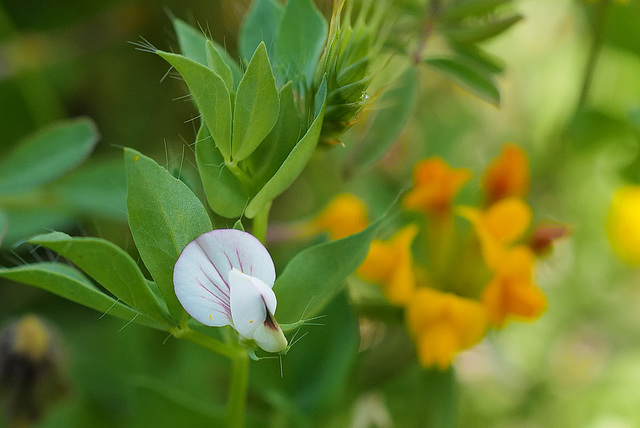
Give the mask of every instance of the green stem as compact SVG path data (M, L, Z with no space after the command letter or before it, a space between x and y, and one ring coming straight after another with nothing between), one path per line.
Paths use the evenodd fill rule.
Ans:
M266 241L266 236L268 224L268 220L269 212L271 205L271 201L253 218L253 227L252 231L254 236L260 240L264 245Z
M245 349L238 345L234 346L193 330L186 326L182 326L184 327L171 329L171 333L176 337L188 340L206 349L210 350L231 360L232 366L231 383L229 391L228 405L227 410L228 427L233 428L242 428L244 425L244 420L248 387L249 371L249 356Z
M228 426L231 428L242 428L244 425L244 421L247 393L248 389L249 369L249 357L246 351L243 349L238 351L232 361L232 373L231 384L229 392L228 413Z
M593 37L588 59L585 68L583 81L577 108L580 110L585 104L590 91L594 73L598 58L603 44L608 12L612 0L602 0L597 6L598 8L596 12L595 20L593 26Z
M212 351L218 354L228 358L232 361L236 359L239 349L209 336L208 336L186 327L187 328L175 329L170 332L176 337L188 340L204 348Z

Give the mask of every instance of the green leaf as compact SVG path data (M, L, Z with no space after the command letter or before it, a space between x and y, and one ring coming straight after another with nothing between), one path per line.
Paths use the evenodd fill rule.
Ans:
M498 7L504 4L511 2L511 0L464 0L455 2L442 13L441 18L444 21L453 21L476 16L488 14L494 11Z
M238 87L235 103L233 126L232 161L236 163L246 158L253 152L269 133L278 119L279 105L279 99L278 92L266 49L265 44L261 43L256 50Z
M98 133L94 124L90 119L82 118L57 123L29 136L18 144L16 148L0 164L0 194L14 194L28 191L48 182L62 175L80 164L92 151L98 139Z
M119 221L126 220L126 178L124 166L121 159L92 163L76 170L47 187L46 191L50 194L54 194L60 201L61 206L68 207L76 214L102 218L114 219Z
M269 203L292 184L305 167L314 151L320 135L326 104L326 79L324 79L316 95L315 102L315 116L313 121L307 132L298 142L274 175L256 195L248 205L245 213L248 218L252 218L258 213Z
M293 149L300 138L300 134L302 127L302 123L294 99L292 82L289 82L281 88L279 96L280 100L280 109L277 122L271 131L262 143L246 161L254 178L263 185L271 178L282 164Z
M183 182L177 179L151 159L129 148L124 151L127 174L127 202L129 222L133 238L145 265L153 277L161 293L174 320L178 322L186 317L186 313L177 299L173 287L173 268L180 254L186 245L200 235L212 229L211 222L205 209L199 200Z
M289 0L286 5L283 18L278 29L274 45L275 55L274 68L284 76L283 82L290 80L306 82L307 86L313 79L318 60L327 38L327 23L323 16L317 9L311 0Z
M207 64L207 56L205 48L206 39L203 33L182 20L177 18L173 19L173 27L178 39L181 53L187 58L206 66Z
M72 262L120 300L138 311L160 322L168 325L169 318L167 313L163 311L159 303L148 287L146 280L136 263L127 253L112 243L102 239L94 238L73 238L65 233L55 232L47 234L39 235L29 239L29 243L41 245L54 251Z
M229 91L232 92L234 88L233 81L233 74L230 67L225 61L221 53L216 48L210 40L207 40L206 45L207 64L211 69L223 79Z
M42 233L48 230L55 229L65 229L73 226L77 221L67 213L61 212L58 210L39 207L19 208L21 207L12 208L6 207L4 212L8 218L8 226L2 244L2 248L7 249L17 243L35 234Z
M238 219L234 224L233 229L239 230L244 232L245 230L245 229L242 223L242 219Z
M282 19L284 12L282 6L273 0L254 0L241 28L239 38L239 50L242 57L249 60L260 43L264 41L268 52L271 56L277 29Z
M231 129L232 115L230 94L223 79L211 69L183 56L160 51L156 51L159 55L172 65L181 74L188 86L200 111L203 119L210 131L216 145L226 160L230 160L231 152Z
M349 304L346 293L342 292L335 297L325 309L326 317L321 320L322 326L310 326L306 337L293 347L286 356L285 364L285 379L280 381L286 385L288 395L294 399L299 407L309 414L313 414L321 410L337 404L342 400L347 384L351 379L351 370L354 366L358 353L358 349L360 342L358 318ZM313 370L308 369L313 366Z
M341 289L346 278L360 266L368 253L370 243L381 226L386 222L387 213L378 219L361 232L339 240L324 243L307 248L293 257L286 266L283 272L276 280L274 287L278 300L278 307L275 315L278 321L284 324L298 321L307 307L304 317L311 317L318 314Z
M489 102L499 108L500 100L500 93L498 87L492 78L467 65L460 60L447 58L428 58L423 61L440 72L477 96Z
M516 14L508 17L489 21L485 24L461 27L445 28L442 31L443 35L451 42L460 44L477 43L496 36L505 31L522 19L522 15Z
M505 63L502 59L491 54L473 44L452 44L452 48L459 56L464 57L466 61L475 65L484 70L485 73L490 74L503 72L505 67Z
M241 215L250 198L243 187L239 180L226 168L224 159L214 144L206 125L203 124L198 133L196 141L196 161L207 199L209 205L214 212L222 216L230 218L237 217Z
M202 32L183 21L177 18L173 20L174 30L177 34L178 40L182 54L186 57L205 66L208 65L207 53L205 45L207 39ZM236 85L242 77L242 71L235 60L229 56L224 48L214 41L210 41L218 52L222 54L224 60L231 69Z
M50 292L64 298L96 310L122 319L162 330L164 327L140 314L131 308L117 301L96 288L84 275L71 266L53 262L41 262L9 268L0 268L0 277L36 287Z
M362 140L353 150L357 155L353 163L357 168L365 168L381 159L387 152L389 148L396 140L404 128L412 112L415 98L418 91L416 70L411 66L397 79L396 84L383 94L379 102L380 108L369 119L371 124Z

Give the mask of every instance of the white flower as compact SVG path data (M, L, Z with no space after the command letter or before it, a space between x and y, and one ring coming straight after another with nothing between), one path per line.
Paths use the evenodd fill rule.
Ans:
M230 325L239 333L245 344L252 345L252 341L264 350L270 352L281 352L287 347L287 340L274 317L277 301L272 289L275 279L275 270L272 259L264 246L252 234L232 229L221 229L205 233L197 238L186 246L175 265L173 278L176 295L184 308L193 318L205 325L218 327Z

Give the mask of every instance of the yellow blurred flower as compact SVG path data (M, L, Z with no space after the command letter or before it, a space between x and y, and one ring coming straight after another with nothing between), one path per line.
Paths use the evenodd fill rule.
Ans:
M485 308L477 301L442 292L426 287L420 287L411 297L407 304L406 318L409 330L415 339L419 360L424 367L437 366L442 369L449 367L457 353L472 346L481 340L487 329L487 316Z
M534 319L540 316L546 307L546 299L543 293L533 282L533 273L535 262L535 256L531 249L522 245L511 248L507 251L496 270L494 277L485 288L482 295L482 301L486 308L491 323L496 326L503 326L508 317L513 315L523 319Z
M414 167L413 174L413 186L412 190L408 192L404 199L404 205L406 209L421 211L430 215L441 215L450 213L453 199L463 185L471 178L471 174L470 170L462 168L451 168L446 162L439 158L431 158L417 162Z
M329 204L312 223L312 228L318 231L327 232L332 239L340 239L364 230L368 226L367 213L367 207L362 201L353 195L349 194L340 194L333 199Z
M532 214L530 207L523 201L517 198L507 198L497 202L484 211L470 207L459 207L458 212L472 223L480 241L485 261L490 268L495 269L501 261L507 248L524 234L531 222Z
M398 305L406 304L411 297L416 286L416 280L413 268L413 259L411 251L411 245L418 231L417 225L408 225L399 231L388 241L375 240L371 243L368 255L363 263L356 272L359 276L368 281L382 285L387 299L392 303Z
M640 265L640 186L636 185L628 185L620 188L614 194L607 220L607 229L610 242L616 253L627 263L633 265Z
M507 143L502 148L500 153L489 165L486 169L483 176L481 185L487 201L488 205L505 198L512 197L517 197L522 198L528 193L530 182L529 164L526 152L520 147L512 143Z

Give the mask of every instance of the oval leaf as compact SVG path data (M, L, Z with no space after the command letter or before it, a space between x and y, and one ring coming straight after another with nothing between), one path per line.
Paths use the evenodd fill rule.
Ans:
M269 203L292 184L305 167L314 151L320 135L326 104L326 78L322 83L316 96L315 111L315 118L307 132L298 142L277 171L273 176L256 195L248 205L245 213L248 218L252 218L258 213Z
M339 240L323 243L306 249L299 253L288 263L283 272L276 280L274 288L278 301L278 320L282 323L292 323L298 321L307 307L304 317L312 317L321 311L341 289L346 278L359 267L368 253L370 243L381 226L386 221L387 213L378 219L361 232Z
M232 92L234 87L233 82L233 75L231 69L228 64L224 60L222 54L217 50L213 43L207 39L206 46L207 63L210 69L211 69L223 79L229 91Z
M222 216L230 218L239 217L243 212L249 198L239 180L226 168L223 157L215 146L206 125L202 125L198 133L196 141L196 160L198 169L209 205L214 212Z
M500 100L500 92L492 78L468 66L462 62L454 59L444 58L429 58L424 60L427 64L432 66L439 71L475 95L489 102L499 108Z
M49 262L42 262L10 268L0 268L0 277L36 287L50 292L64 298L106 314L161 330L166 329L161 325L145 317L129 307L117 301L96 288L82 273L70 266L59 263Z
M75 167L83 161L93 149L98 139L98 133L94 123L89 119L83 118L57 123L29 136L17 145L13 152L0 163L0 193L11 194L25 192L50 181L62 175Z
M125 149L125 161L127 173L127 203L130 227L136 246L145 265L153 277L164 298L170 313L176 322L186 318L186 313L176 298L173 285L173 268L181 252L187 244L205 232L212 230L211 222L206 211L200 201L183 182L177 179L151 159L131 149Z
M72 262L120 300L139 311L158 321L166 323L169 319L168 315L161 307L159 303L148 287L146 280L136 263L127 253L112 243L102 239L94 238L73 238L65 233L55 232L49 234L39 235L29 239L29 243L41 245L54 251Z
M242 57L248 60L261 42L265 43L268 52L271 54L275 38L276 32L281 20L284 12L282 6L273 0L254 0L248 13L243 23L239 37L239 49Z
M232 159L234 163L243 160L253 152L269 133L278 119L279 105L279 99L278 92L266 49L265 44L261 43L256 50L238 87L235 103L233 125Z
M226 160L230 160L231 152L231 126L232 118L230 93L223 79L211 69L183 56L160 51L156 51L159 55L172 65L182 76L190 90L204 121L212 134L216 145Z

